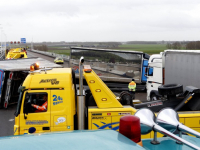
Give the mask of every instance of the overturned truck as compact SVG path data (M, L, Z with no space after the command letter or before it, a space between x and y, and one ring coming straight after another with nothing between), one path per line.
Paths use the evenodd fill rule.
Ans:
M18 91L18 87L22 84L26 77L29 73L30 67L30 65L37 62L38 63L39 63L41 68L59 68L63 66L58 65L44 59L36 57L32 58L20 59L16 59L6 60L0 61L0 108L7 108L9 104L12 104L17 102L19 94Z

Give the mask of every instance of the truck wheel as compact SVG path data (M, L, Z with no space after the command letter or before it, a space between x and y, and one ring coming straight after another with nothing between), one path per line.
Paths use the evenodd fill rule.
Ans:
M158 100L158 96L157 95L153 93L150 97L150 101L154 101Z
M158 87L158 91L160 95L174 95L178 94L183 93L183 85L179 84L169 84L165 85L162 85Z
M132 98L133 100L133 98L131 94L125 91L123 91L122 93L121 91L119 98L120 96L120 103L123 105L129 105L133 106Z

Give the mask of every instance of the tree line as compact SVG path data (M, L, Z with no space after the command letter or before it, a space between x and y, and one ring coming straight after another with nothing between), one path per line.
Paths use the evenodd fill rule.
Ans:
M188 49L195 50L200 50L200 41L194 41L190 42L181 42L167 43L166 47L168 48L166 49L183 49L190 50Z
M37 45L39 46L34 46L34 49L37 50L44 51L48 51L48 49L47 45Z

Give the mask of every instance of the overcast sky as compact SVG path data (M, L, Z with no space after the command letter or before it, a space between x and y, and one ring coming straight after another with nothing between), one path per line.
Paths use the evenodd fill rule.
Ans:
M185 40L200 40L200 0L0 0L0 27L6 35L8 41L20 41L20 38L25 38L29 42L34 41L32 42L55 41L68 41L66 42L80 41L84 42L89 41L140 41L171 40L169 41L178 40L176 41ZM6 36L3 34L2 39Z

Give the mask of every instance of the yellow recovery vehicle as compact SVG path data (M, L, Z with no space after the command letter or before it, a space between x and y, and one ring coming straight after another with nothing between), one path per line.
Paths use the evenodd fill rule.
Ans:
M44 132L61 131L67 131L79 129L79 130L90 129L88 130L103 129L109 129L118 130L119 126L119 120L121 116L128 115L133 115L137 110L133 107L129 105L123 106L120 101L96 74L90 67L80 65L80 69L79 90L76 91L75 74L72 68L66 68L40 69L36 65L32 65L30 74L26 78L23 83L23 85L19 88L20 94L17 108L15 115L14 135L17 135L35 132L38 133ZM196 113L189 116L186 112L179 115L180 119L180 122L185 124L195 130L199 131L200 127L195 121L199 118L200 114ZM83 88L83 76L84 76L91 91L97 106L89 106L87 103L87 98L85 101L85 94ZM40 98L44 95L48 96L47 97L47 105L46 110L39 112L32 105L41 105L45 102ZM142 136L142 138L148 138L153 137L153 133ZM84 59L80 59L80 64L83 63Z
M17 48L9 50L7 54L6 55L6 59L13 59L24 58L28 58L27 55L27 53L25 49L21 48Z

